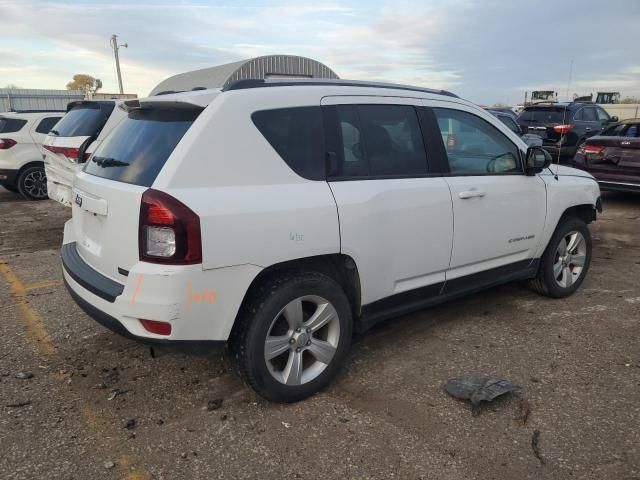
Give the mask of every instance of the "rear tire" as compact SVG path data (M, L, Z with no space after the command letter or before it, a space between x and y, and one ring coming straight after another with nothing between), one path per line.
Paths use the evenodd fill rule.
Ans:
M533 289L542 295L554 298L563 298L571 295L579 288L587 274L590 264L592 252L592 243L590 233L585 222L575 217L569 217L559 224L546 249L541 259L537 276L529 283Z
M231 355L243 380L265 399L278 402L295 402L311 396L326 387L337 374L350 348L353 325L350 304L342 288L331 278L316 272L288 272L276 279L262 283L252 289L240 310L229 343Z
M25 198L31 200L43 200L48 198L47 191L46 174L43 166L29 166L19 173L16 183L19 193Z

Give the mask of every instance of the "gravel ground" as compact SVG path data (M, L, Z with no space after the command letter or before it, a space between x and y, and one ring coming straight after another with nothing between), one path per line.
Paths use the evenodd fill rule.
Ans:
M147 348L117 336L94 323L72 301L61 284L58 251L68 210L51 201L25 202L0 187L0 475L7 479L189 479L193 478L344 479L640 479L640 246L640 195L605 194L605 213L592 227L594 254L591 270L581 289L571 299L553 300L538 296L520 284L509 284L432 309L384 323L357 340L348 362L335 384L317 396L294 405L271 404L258 398L236 378L225 359L162 353L153 358ZM447 379L469 373L490 374L506 378L524 387L519 395L501 397L473 416L469 405L448 396L441 387Z

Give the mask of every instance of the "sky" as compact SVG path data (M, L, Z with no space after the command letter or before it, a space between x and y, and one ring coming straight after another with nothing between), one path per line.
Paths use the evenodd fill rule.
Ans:
M545 89L557 91L561 97L605 91L620 91L623 96L640 96L640 0L577 1L571 0L532 0L310 1L206 1L198 0L108 1L66 1L0 0L0 88L12 83L24 88L64 89L75 73L86 73L103 80L103 92L118 92L113 55L109 41L113 33L129 46L119 50L125 92L146 96L155 85L170 75L261 55L284 54L307 56L330 66L342 78L382 81L448 89L462 97L481 104L521 104L525 91Z

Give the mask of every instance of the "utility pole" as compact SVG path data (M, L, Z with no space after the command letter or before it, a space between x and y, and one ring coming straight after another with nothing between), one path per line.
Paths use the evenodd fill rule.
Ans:
M124 94L121 74L119 59L119 48L122 47L128 48L128 44L126 43L118 45L117 39L117 35L113 34L111 38L111 45L113 49L114 53L117 76L119 87L120 94Z

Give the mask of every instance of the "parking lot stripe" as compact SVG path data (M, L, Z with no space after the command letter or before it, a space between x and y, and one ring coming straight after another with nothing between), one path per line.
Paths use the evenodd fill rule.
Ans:
M43 281L38 281L25 284L24 287L25 291L29 291L37 289L49 287L54 286L58 286L62 285L62 280L41 280Z
M0 257L0 272L8 285L14 297L15 303L19 310L20 317L26 329L26 332L36 353L51 355L55 353L56 349L52 343L49 335L37 311L30 307L26 300L26 288L14 272L4 260Z
M50 356L56 355L57 351L38 312L26 302L26 290L60 284L61 282L52 280L37 282L25 285L5 260L0 257L0 273L4 278L10 289L19 312L20 319L24 325L35 353ZM149 477L144 473L135 470L131 471L132 460L128 455L124 455L119 458L118 466L124 473L123 480L145 480ZM87 425L95 431L101 432L99 418L91 405L85 404L82 408L82 415Z

